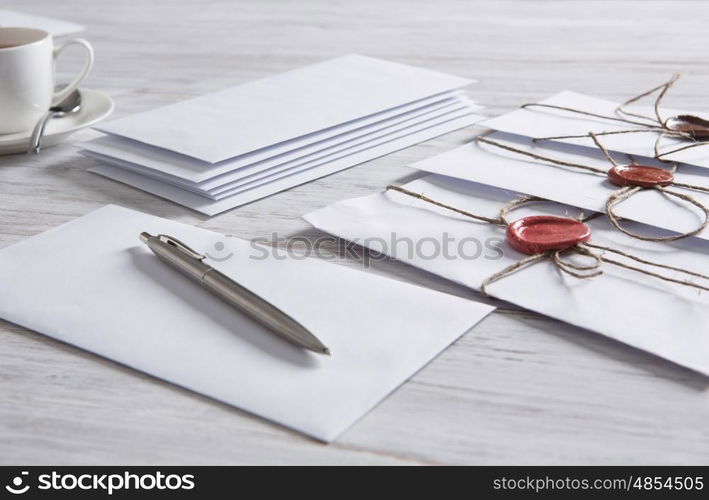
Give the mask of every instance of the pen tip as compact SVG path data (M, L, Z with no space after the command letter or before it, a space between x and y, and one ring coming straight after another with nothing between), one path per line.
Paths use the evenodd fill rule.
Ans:
M142 232L139 236L140 240L144 243L147 242L148 238L151 236L150 234L146 232Z
M324 349L323 347L322 353L328 356L331 356L330 350L326 347Z

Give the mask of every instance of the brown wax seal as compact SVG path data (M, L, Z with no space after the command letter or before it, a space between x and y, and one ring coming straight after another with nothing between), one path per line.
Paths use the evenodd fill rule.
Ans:
M702 141L709 140L709 121L693 115L677 115L666 120L665 125L669 131L682 132L688 134L693 138Z
M611 183L617 186L623 187L630 186L637 186L649 188L657 186L670 186L674 181L674 177L672 173L659 167L640 165L627 165L623 166L618 166L614 167L608 171L608 177Z

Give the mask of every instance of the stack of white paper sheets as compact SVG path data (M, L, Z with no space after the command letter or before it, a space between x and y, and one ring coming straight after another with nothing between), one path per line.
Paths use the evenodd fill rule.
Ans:
M97 127L108 135L81 145L83 153L102 162L91 171L161 196L208 215L215 214L471 124L483 119L473 112L481 109L458 90L472 81L442 73L357 55L349 55L143 113L116 120Z

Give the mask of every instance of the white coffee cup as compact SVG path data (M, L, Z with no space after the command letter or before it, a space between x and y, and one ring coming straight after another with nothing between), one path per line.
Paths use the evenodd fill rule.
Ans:
M30 130L50 107L60 102L76 89L89 72L93 64L94 57L91 45L83 39L71 39L55 47L51 35L45 31L31 28L0 27L0 134L5 134ZM70 45L79 45L86 50L87 60L80 74L67 86L55 93L55 62L59 54Z

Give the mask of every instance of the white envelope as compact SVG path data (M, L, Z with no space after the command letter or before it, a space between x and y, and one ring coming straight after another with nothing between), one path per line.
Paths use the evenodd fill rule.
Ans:
M84 27L80 25L52 18L12 11L0 9L0 27L27 27L41 29L56 37L83 31Z
M474 141L447 152L425 159L409 166L416 169L525 193L571 205L595 212L605 212L605 204L609 196L621 188L611 184L605 177L573 168L546 163L489 145ZM693 231L703 223L705 214L697 207L654 190L645 190L616 205L614 212L619 216L672 231L684 233ZM497 132L486 136L491 140L546 157L606 169L613 167L599 150L563 144L533 143L530 139ZM680 165L674 178L679 182L709 187L709 173L704 168L685 165ZM674 186L670 186L669 190L690 195L709 208L709 194ZM635 157L642 164L661 166L661 163L647 158ZM613 155L618 163L628 163L628 158L619 153ZM709 229L696 236L705 239L709 239Z
M234 172L252 171L273 166L311 154L356 136L364 127L379 127L382 123L389 124L391 119L427 111L435 107L449 105L462 97L460 92L450 92L412 103L333 127L235 158L213 164L163 149L132 140L110 135L79 144L82 149L129 162L147 174L149 170L157 177L178 182L182 181L189 182L201 187L213 187L211 183L221 184L221 178Z
M500 131L535 138L568 135L583 135L589 132L607 132L630 129L640 129L644 127L547 108L524 108L484 121L481 125ZM610 135L599 137L608 150L651 157L655 157L654 146L658 134L653 132ZM565 91L539 102L541 103L573 108L608 116L616 116L615 109L620 103L604 100L569 91ZM709 147L697 147L664 156L663 159L709 168ZM703 113L699 110L679 110L661 107L661 113L664 119L681 114L690 114L708 117L709 113ZM668 151L691 143L666 137L662 141L661 151ZM595 148L591 138L558 139L559 142ZM634 108L647 116L654 116L654 110L643 106Z
M380 141L399 132L421 128L427 122L433 122L442 118L465 115L480 108L463 99L456 99L451 103L432 107L422 112L413 112L404 119L387 120L384 125L368 126L365 131L341 139L322 141L317 145L301 148L297 151L280 155L264 161L231 170L198 183L190 181L172 174L146 167L146 163L157 163L153 161L147 161L139 154L123 154L119 147L101 144L81 150L86 154L100 159L107 158L122 160L121 165L133 171L215 199L222 198L235 188L268 176L308 164L312 165L315 161L331 158L361 146L367 146L375 141ZM169 168L173 164L171 160L163 160L160 165Z
M523 268L489 286L490 294L520 306L599 333L652 353L709 376L709 337L706 326L709 322L709 293L603 263L603 275L590 279L576 279L560 272L547 260ZM315 227L389 255L425 270L477 290L486 278L524 257L504 243L505 230L499 226L477 221L397 192L386 192L340 202L307 215L305 219ZM591 241L637 255L648 260L704 272L709 268L709 242L694 238L663 244L632 239L612 228L605 218L598 218L588 223L593 233ZM514 198L517 194L482 185L441 176L431 175L404 185L407 189L424 194L432 199L484 216L495 217L503 204ZM534 213L560 213L575 216L579 210L569 207L550 207L545 204L510 213L511 220ZM410 252L408 246L391 243L393 238L397 241L427 242L426 251ZM431 258L431 248L437 240L440 248L447 239L448 257ZM645 268L681 279L686 277L641 265ZM654 228L643 226L634 230L667 234ZM621 256L615 260L639 265ZM454 248L462 242L464 251L460 252Z
M133 115L99 125L98 130L125 137L213 163L236 157L292 139L422 99L453 90L469 84L469 80L429 70L357 55L349 55L291 71L150 111Z
M0 251L0 317L297 430L329 442L492 310L489 306L317 260L269 255L267 249L243 240L114 206L109 206ZM331 349L331 358L307 352L275 336L158 260L137 238L141 231L170 234L207 253L210 264L276 305L305 325Z
M119 160L103 159L105 163L115 163L117 167L106 164L90 168L89 171L149 192L210 216L223 212L313 180L410 146L432 138L473 124L483 118L472 113L449 121L443 121L434 126L429 126L418 131L403 134L396 138L387 138L380 143L370 143L355 152L348 152L339 157L329 158L316 164L299 167L295 173L288 171L262 181L263 183L249 187L226 198L215 201L200 195L128 170Z

